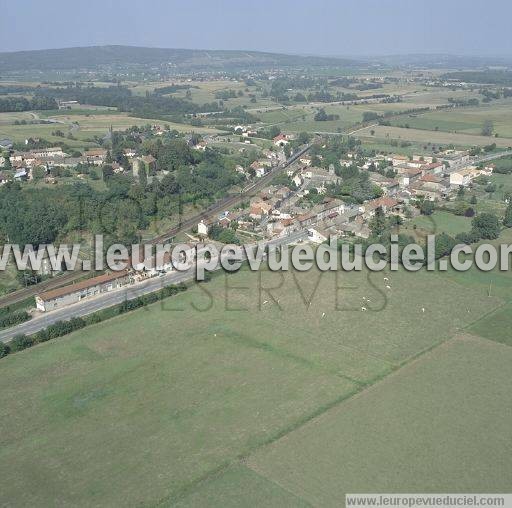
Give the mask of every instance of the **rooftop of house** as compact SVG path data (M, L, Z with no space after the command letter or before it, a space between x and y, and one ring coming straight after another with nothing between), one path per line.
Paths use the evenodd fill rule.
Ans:
M151 155L145 155L147 156L142 156L141 158L144 163L149 164L154 162L157 160Z
M37 149L33 149L29 150L29 153L34 154L34 153L53 152L61 152L62 150L62 148L57 146L58 147L52 147Z
M105 149L98 148L94 149L90 149L84 152L84 156L92 157L97 156L106 156L107 154L107 150Z
M48 301L80 291L94 287L98 285L107 283L124 277L128 275L128 271L125 270L102 275L84 280L77 283L41 293L37 297L44 301Z
M456 175L457 174L463 176L470 176L475 174L480 173L480 171L477 167L473 166L470 166L456 171L452 173L452 175Z
M426 174L419 179L424 182L439 183L442 181L442 177L432 174Z
M440 162L433 162L431 163L423 164L421 168L425 170L429 170L437 168L442 166L444 165Z
M398 205L400 203L396 199L385 196L369 201L364 205L366 210L373 210L379 207L392 208Z

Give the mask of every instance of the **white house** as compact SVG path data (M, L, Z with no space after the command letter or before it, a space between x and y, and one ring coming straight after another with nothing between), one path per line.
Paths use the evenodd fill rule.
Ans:
M207 224L203 221L205 220L201 220L198 224L197 226L197 230L199 235L207 236L208 234L209 229Z
M476 178L483 173L474 166L470 166L454 172L450 174L450 185L455 187L456 186L468 186L472 180Z
M314 243L320 244L328 240L329 235L328 234L328 233L315 228L308 228L308 239Z

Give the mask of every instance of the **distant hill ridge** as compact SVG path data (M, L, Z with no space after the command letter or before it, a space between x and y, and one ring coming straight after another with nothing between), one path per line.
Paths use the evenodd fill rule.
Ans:
M332 57L323 57L291 55L253 51L229 50L204 50L138 47L132 46L110 45L108 46L98 46L7 52L0 53L0 69L4 72L39 70L43 71L54 70L91 69L101 66L124 66L132 64L142 66L166 66L171 65L181 69L259 68L309 66L337 66L341 67L359 65L355 60Z

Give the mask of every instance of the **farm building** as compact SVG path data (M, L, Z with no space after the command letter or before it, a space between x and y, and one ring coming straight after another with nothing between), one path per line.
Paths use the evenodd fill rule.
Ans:
M481 171L474 166L470 166L454 172L450 174L450 185L454 187L463 186L468 186L472 180L483 174Z
M282 147L288 144L289 143L288 136L282 133L273 138L273 142L275 146Z
M35 297L37 309L44 312L54 310L80 301L86 298L110 291L127 285L131 283L132 279L127 271L122 271L105 274L82 281L75 284L41 293Z

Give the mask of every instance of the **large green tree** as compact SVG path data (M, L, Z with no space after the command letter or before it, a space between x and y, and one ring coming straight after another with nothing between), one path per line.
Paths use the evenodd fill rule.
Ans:
M480 237L484 239L495 239L499 237L500 231L500 226L498 217L496 215L489 213L483 213L475 217L472 222L472 226L474 231L479 233Z
M503 222L504 226L509 228L512 227L512 199L509 203L505 212L505 216Z

